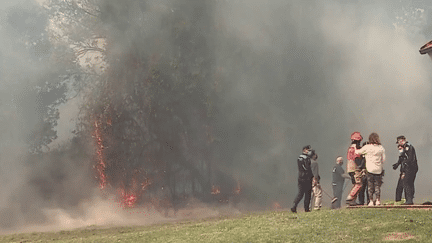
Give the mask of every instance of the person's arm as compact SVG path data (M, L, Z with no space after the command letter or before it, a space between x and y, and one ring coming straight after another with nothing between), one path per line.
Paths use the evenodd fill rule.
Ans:
M342 167L339 166L336 170L336 174L337 173L342 177L346 179L351 179L351 178L348 173L347 175L344 170L343 171Z
M308 166L307 163L307 159L301 156L298 159L299 179L300 178L305 178L306 175L310 173L311 175L312 173L310 169L310 162Z
M400 164L401 166L401 162L402 163L404 158L402 157L404 156L400 155L397 163L393 164L393 169L396 170L397 169Z
M415 151L413 147L412 146L408 146L404 149L405 151L407 159L402 163L406 163L404 164L408 166L413 166L414 164L414 160L416 157ZM408 150L405 149L408 148Z
M384 147L381 149L383 150L382 153L382 162L384 165L384 162L386 158L385 151Z
M366 145L361 148L357 150L356 148L355 153L357 155L361 155L366 154L366 150L365 149Z

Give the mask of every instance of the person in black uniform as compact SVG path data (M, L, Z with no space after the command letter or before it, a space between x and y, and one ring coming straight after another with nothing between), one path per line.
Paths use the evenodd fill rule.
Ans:
M302 153L297 160L299 173L298 182L298 193L294 201L294 205L291 209L292 213L296 213L297 206L300 201L304 195L304 206L305 212L311 212L309 207L311 198L312 186L312 180L313 176L311 168L311 158L313 154L310 144L302 148Z
M369 198L369 196L367 188L367 176L364 176L362 179L362 186L358 195L359 205L368 205L370 201ZM367 168L365 166L366 160L365 162L365 157L366 156L362 155L359 160L361 162L357 165L361 168L359 169L363 169ZM367 144L368 144L368 142L364 142L362 145L362 147ZM366 201L365 203L365 199L367 199ZM365 196L366 193L366 198ZM357 160L356 161L357 163Z
M336 209L341 207L342 195L343 191L344 181L346 179L351 179L350 175L346 174L342 167L343 163L343 157L339 155L336 159L336 164L333 168L332 173L332 183L333 193L335 201L332 205L332 209Z
M395 200L397 202L401 201L404 190L403 180L405 176L403 168L402 163L406 158L403 147L400 145L398 145L399 154L399 158L397 163L393 164L393 169L396 170L399 166L400 164L400 173L396 189ZM406 197L406 191L405 193L405 199Z
M406 158L400 163L403 167L404 178L403 179L404 188L406 200L405 205L414 205L413 201L415 190L414 183L418 169L417 159L415 150L413 146L406 140L405 136L402 135L397 137L397 144L401 145L403 149L403 156Z

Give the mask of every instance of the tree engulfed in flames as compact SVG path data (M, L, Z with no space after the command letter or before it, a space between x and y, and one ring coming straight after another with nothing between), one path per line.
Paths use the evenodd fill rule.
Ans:
M96 158L97 162L94 168L96 169L99 181L99 186L101 190L103 190L109 187L108 179L106 174L106 170L107 166L106 161L104 157L104 141L102 128L103 126L101 119L96 119L94 122L94 130L93 137L96 144ZM125 208L129 208L134 207L142 193L152 183L147 177L142 183L138 183L138 179L132 177L132 186L128 187L121 185L117 190L117 197L121 206ZM105 123L109 126L111 126L111 121L109 118ZM139 170L135 170L135 176L139 175Z

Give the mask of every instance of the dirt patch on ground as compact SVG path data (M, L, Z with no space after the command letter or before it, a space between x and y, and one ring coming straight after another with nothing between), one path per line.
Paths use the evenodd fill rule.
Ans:
M392 241L407 240L415 238L415 236L409 233L396 232L392 232L394 233L391 233L384 238L385 241Z

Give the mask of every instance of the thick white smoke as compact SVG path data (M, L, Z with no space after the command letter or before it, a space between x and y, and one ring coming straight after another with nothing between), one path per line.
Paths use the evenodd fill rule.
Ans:
M384 166L386 170L384 197L388 199L393 199L398 173L391 170L391 165L396 162L397 158L395 143L396 137L403 134L416 147L420 168L430 169L430 160L427 147L431 145L426 139L431 132L431 124L432 114L430 106L431 81L430 60L418 53L419 47L427 41L422 35L412 36L410 31L405 28L395 28L391 24L394 19L389 19L387 11L374 5L358 9L358 6L342 6L335 4L323 4L322 32L326 40L326 45L334 49L341 50L338 55L329 55L327 61L330 62L335 59L340 59L344 65L332 77L338 88L338 92L342 95L343 115L356 117L356 121L348 125L348 129L361 131L366 140L370 132L378 132L387 153L387 160ZM420 171L417 178L417 200L420 202L430 197L428 189L422 186L428 177ZM373 15L364 13L376 8Z

